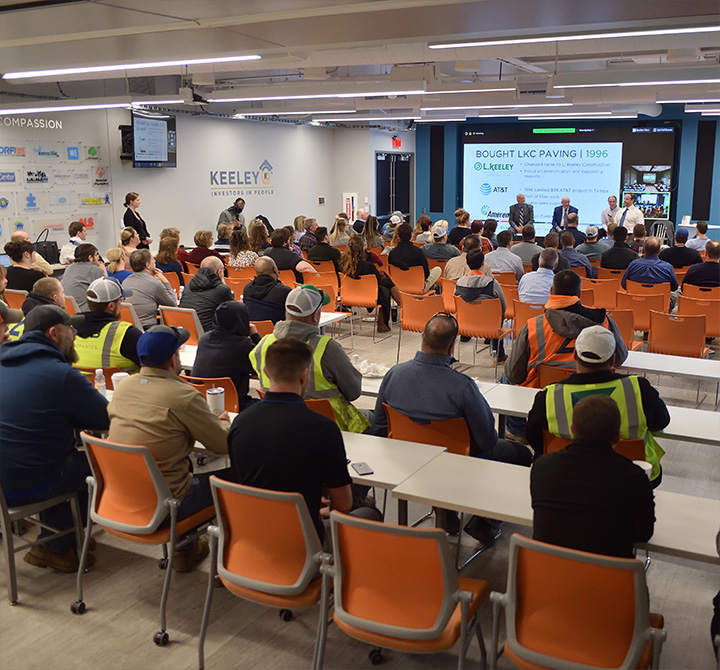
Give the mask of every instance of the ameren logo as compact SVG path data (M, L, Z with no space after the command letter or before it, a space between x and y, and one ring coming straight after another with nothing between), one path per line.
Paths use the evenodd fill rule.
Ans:
M62 120L21 117L7 117L7 116L2 119L3 126L38 128L59 129L63 129L63 124Z
M226 190L230 187L244 187L245 190L254 192L261 189L265 195L273 191L267 187L271 186L273 166L265 159L257 170L235 171L210 171L210 184L211 190Z
M4 146L0 145L0 155L9 156L13 156L26 157L26 148L23 146Z

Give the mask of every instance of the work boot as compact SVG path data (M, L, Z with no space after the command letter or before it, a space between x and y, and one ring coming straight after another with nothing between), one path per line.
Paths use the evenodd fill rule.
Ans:
M500 526L495 526L488 520L482 517L477 516L473 516L464 527L465 532L479 542L482 547L487 548L491 547L500 536L502 532Z
M176 550L174 554L172 568L178 572L189 572L205 558L209 552L209 543L207 537L203 535L192 545L181 550Z
M43 545L36 545L27 552L24 557L24 561L32 565L43 568L48 567L59 573L70 573L77 572L79 565L79 559L75 547L64 552L54 551ZM87 553L87 567L94 565L96 561L95 555L89 552Z

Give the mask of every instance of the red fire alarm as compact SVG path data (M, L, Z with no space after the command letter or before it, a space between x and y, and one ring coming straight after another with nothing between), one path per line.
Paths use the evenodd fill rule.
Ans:
M393 135L392 140L392 148L401 148L402 144L402 140L399 138Z

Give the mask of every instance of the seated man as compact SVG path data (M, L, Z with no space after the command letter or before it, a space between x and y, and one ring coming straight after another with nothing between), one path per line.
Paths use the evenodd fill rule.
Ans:
M474 249L482 249L482 239L477 235L471 234L464 237L461 244L463 250L460 256L448 260L443 270L443 276L447 279L455 281L468 274L470 270L467 263L467 254ZM481 268L483 274L488 277L493 278L492 270L485 260ZM489 243L491 249L492 247L487 238L484 240ZM517 261L517 258L513 256Z
M554 208L552 221L551 224L551 229L559 234L566 229L569 222L570 214L578 214L578 209L570 205L570 200L568 196L561 198L561 205Z
M497 249L491 252L485 256L485 262L490 267L491 271L500 273L507 272L514 272L518 283L522 278L524 271L523 264L519 257L508 248L513 238L512 234L508 229L497 234ZM445 273L446 278L448 270L446 264Z
M319 242L315 234L317 230L318 226L317 220L313 218L306 218L304 224L305 233L299 239L298 243L300 250L306 253Z
M259 377L261 388L266 392L270 386L270 381L264 370L264 363L267 350L275 341L290 337L299 339L309 344L313 353L313 373L304 398L327 398L334 410L337 425L342 430L363 433L370 425L367 417L350 403L362 394L362 375L352 364L341 345L329 336L321 335L318 325L323 304L328 304L329 296L314 286L304 285L291 290L286 301L286 320L277 323L273 333L265 336L250 354L252 364Z
M522 241L512 246L510 252L516 255L520 258L523 265L527 265L531 264L532 258L543 250L540 246L535 243L535 229L533 225L527 223L522 230Z
M87 235L85 224L79 221L73 221L68 227L68 234L71 236L69 242L62 246L59 255L59 262L64 265L69 265L75 261L75 248L84 243Z
M250 321L256 321L270 320L274 323L285 319L285 303L287 296L292 289L278 280L278 267L272 258L265 256L258 258L254 265L256 276L252 281L245 286L243 293L243 302L248 307Z
M705 263L700 264L696 264L690 267L685 275L683 282L683 287L687 284L704 287L713 287L720 286L720 243L716 240L708 240L705 247L706 259Z
M662 399L645 377L618 374L612 371L615 360L615 341L611 332L601 326L591 326L583 330L576 339L574 357L576 364L576 372L557 384L549 385L535 396L535 401L528 417L527 438L537 455L543 452L543 428L554 435L572 440L573 434L567 430L573 422L574 403L590 394L596 399L602 395L608 395L617 403L622 417L620 439L643 439L646 446L646 459L653 467L650 478L655 488L661 481L660 460L664 452L654 439L652 432L660 431L669 424L670 416Z
M52 275L53 271L48 261L44 258L36 250L33 260L33 269L38 269L48 276ZM26 241L31 241L27 232L23 230L17 230L10 235L10 240L15 242ZM15 261L11 261L11 265L15 265Z
M601 267L611 269L626 269L630 263L639 257L637 252L633 251L626 241L628 236L628 230L623 226L617 226L613 229L612 234L615 244L601 255Z
M518 295L521 302L540 304L545 304L550 294L555 274L554 274L558 261L559 256L556 250L552 248L548 248L543 250L539 255L538 266L538 270L524 274L519 283L518 288Z
M678 227L675 233L675 245L662 250L659 255L660 260L670 263L673 267L678 268L684 267L703 262L698 250L697 250L686 245L689 236L687 228L682 227Z
M234 421L228 439L232 473L227 478L244 485L279 491L298 492L302 494L321 540L326 539L325 547L329 548L329 530L323 522L332 509L379 521L383 518L376 509L360 508L352 513L353 497L342 435L336 424L309 409L303 400L309 381L314 354L309 345L291 336L276 341L267 348L264 364L264 373L270 385L264 399L238 415Z
M157 324L139 338L137 352L142 364L139 374L132 375L123 381L114 392L108 411L110 418L109 440L126 444L145 446L150 450L174 498L181 501L178 510L178 519L184 519L213 504L209 481L211 473L227 479L229 470L194 475L188 458L198 440L211 452L223 455L227 453L227 435L230 425L228 415L224 412L218 417L210 410L204 395L178 377L181 368L179 350L189 337L189 331ZM175 553L172 567L179 572L188 572L208 554L208 540L204 536L193 545Z
M661 243L657 237L648 237L646 240L644 257L632 261L627 267L621 281L622 288L627 289L627 280L650 284L670 283L670 310L674 309L677 303L679 293L677 280L672 266L659 258Z
M600 259L603 253L609 249L608 245L598 241L599 229L593 225L589 225L586 229L586 241L575 247L576 251L584 255L590 260L596 260Z
M291 240L291 233L285 228L280 228L273 231L270 238L271 242L271 246L263 251L261 255L271 258L275 263L278 270L294 270L296 281L303 282L302 272L316 272L313 266L289 248Z
M327 227L316 227L315 232L317 243L308 250L308 261L332 261L334 265L337 274L340 270L341 253L338 249L330 245L329 240Z
M470 456L520 465L529 465L532 458L530 451L520 444L497 438L493 416L489 406L470 377L452 368L453 354L458 331L457 321L451 315L437 314L428 321L423 332L421 351L417 352L413 360L395 366L384 376L376 401L373 433L387 437L388 425L383 402L418 423L462 417L466 420L470 435ZM470 534L484 544L497 534L492 532L487 521L474 517L465 528Z
M65 270L61 280L65 294L74 298L81 312L87 310L86 292L90 284L97 279L108 275L104 264L96 247L91 244L84 243L75 247L74 263Z
M77 335L75 345L78 354L77 367L88 368L117 367L124 371L136 370L141 366L137 351L137 343L143 332L130 323L120 320L121 304L130 294L127 289L111 278L101 278L94 281L87 290L88 311L83 314L84 320L77 327Z
M544 238L543 242L545 249L553 249L558 252L557 263L554 269L555 274L563 270L570 269L570 263L560 252L558 247L560 243L558 233L551 231ZM540 252L532 257L531 266L532 271L536 271L539 266L539 262Z
M87 486L85 479L91 472L85 453L75 449L75 429L107 430L109 424L105 398L99 394L82 374L70 365L76 360L74 327L83 317L71 317L57 305L42 305L32 310L25 319L25 332L20 340L0 345L0 482L9 506L42 501L75 490L80 498L80 510L84 516L87 510ZM24 557L24 561L39 567L49 567L59 572L76 572L79 566L74 535L69 534L32 548ZM74 527L70 506L67 502L41 513L41 521L57 529L68 529ZM43 528L39 537L47 537L50 533Z
M174 291L162 272L156 268L155 260L148 249L139 249L131 253L130 262L133 273L123 281L123 287L133 293L128 300L133 306L144 329L157 325L157 313L159 305L170 306L177 306L177 299Z
M19 310L9 308L6 303L0 300L0 344L11 341L9 331L11 324L17 324L22 320L23 316L22 312Z
M565 232L571 233L574 239L574 246L578 246L586 241L586 235L578 229L579 222L577 213L570 213L567 218L567 227Z
M574 249L575 241L571 232L569 230L562 233L561 238L561 244L562 248L559 254L568 261L571 267L580 267L584 268L586 277L590 278L594 278L594 272L587 257L578 252Z
M460 255L459 249L447 243L447 229L443 226L436 224L432 230L433 241L422 246L421 249L427 258L440 260L453 258Z
M703 252L708 241L707 235L708 225L706 221L698 221L696 225L696 236L689 240L686 245L688 248L696 250L699 252Z
M419 266L423 268L425 279L424 291L428 291L434 284L440 276L442 272L442 268L434 268L430 270L425 253L411 242L412 236L412 228L409 224L403 223L397 227L398 240L398 244L389 251L388 258L388 264L404 269Z
M61 280L50 277L46 277L37 281L33 286L33 290L27 296L22 306L23 313L27 315L33 308L41 305L54 304L59 306L65 310L65 295Z
M581 399L574 408L572 428L574 439L567 448L538 458L532 466L530 486L533 510L533 536L536 540L587 552L633 559L635 543L648 541L653 535L655 517L652 489L642 469L612 449L620 438L621 412L612 397L601 395Z
M213 318L218 305L224 302L234 300L234 296L231 288L225 284L224 274L225 268L223 261L213 256L209 256L202 260L200 268L185 288L179 303L179 307L195 309L204 331L210 331L213 327Z

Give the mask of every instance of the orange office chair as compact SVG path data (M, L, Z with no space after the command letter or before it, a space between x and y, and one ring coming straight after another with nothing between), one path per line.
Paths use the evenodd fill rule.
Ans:
M180 374L180 378L206 396L207 390L213 388L223 388L225 392L224 398L225 402L225 411L238 413L239 403L237 390L233 382L229 377L207 378L196 377Z
M600 279L582 278L582 289L592 289L593 293L593 307L611 310L616 308L616 293L621 288L620 279Z
M70 316L75 315L80 313L80 309L78 303L72 295L66 295L65 300L65 310Z
M537 367L538 379L538 388L544 388L550 384L554 384L563 380L570 376L576 370L568 368L545 364L541 364Z
M121 302L121 310L119 319L132 324L140 330L144 330L133 304L126 302Z
M225 283L232 289L234 298L237 301L241 301L243 294L245 286L251 282L254 279L250 277L240 277L236 278L226 278Z
M321 284L318 282L312 284L329 296L330 300L328 304L321 307L321 311L326 312L336 312L338 304L338 284Z
M474 632L477 638L485 668L486 652L477 614L479 606L487 598L489 583L483 580L459 578L453 564L445 533L440 529L415 529L367 520L331 511L334 559L324 553L322 571L323 575L322 606L315 668L322 669L324 661L330 600L329 596L331 579L334 584L334 620L340 630L352 637L373 646L369 656L374 665L381 662L381 647L414 653L428 653L451 649L458 641L458 669L464 668L466 650Z
M9 289L5 289L3 296L9 308L20 310L29 292L23 290ZM66 310L67 308L67 302L66 304Z
M274 323L270 320L265 320L261 321L251 321L250 323L254 325L257 329L261 337L264 337L265 335L272 334L274 330Z
M591 288L582 288L580 296L581 304L587 307L594 307L594 290Z
M454 314L455 312L455 302L454 295L456 286L456 282L442 277L440 279L444 310L447 312Z
M582 278L586 278L588 276L587 274L587 270L585 266L571 266L569 269L577 274Z
M182 327L189 331L190 337L187 342L188 345L197 346L199 338L204 334L204 330L194 309L190 308L184 308L160 305L159 307L161 322L169 326Z
M226 269L228 278L232 279L236 279L247 278L251 280L255 278L256 274L253 265L249 266L240 267L232 266L228 265Z
M516 285L504 284L501 286L505 297L506 303L505 319L510 320L514 320L515 314L514 302L519 300L518 289Z
M599 268L601 263L601 259L600 258L596 258L594 259L589 259L589 260L591 267L595 268Z
M280 270L278 273L278 278L280 282L287 286L291 288L295 287L296 280L296 276L293 270Z
M339 282L337 274L334 270L331 272L323 272L318 274L308 273L303 273L303 284L310 284L318 287L321 285L329 285L334 287L334 292L337 294L339 290Z
M459 296L455 296L456 312L459 334L476 338L493 339L503 339L513 332L511 328L502 328L503 317L501 304L499 298L481 300L475 303L467 302ZM476 348L473 344L473 367L475 364ZM495 375L497 378L497 366L495 366Z
M700 358L705 357L709 350L704 344L706 315L674 315L656 311L650 311L650 325L648 343L648 351L655 353Z
M377 279L375 275L363 275L353 279L345 274L341 275L340 290L341 304L346 307L354 307L365 308L369 310L377 308L378 288ZM353 319L350 317L351 339L351 348L354 349L354 330ZM373 320L373 343L377 343L376 336L376 320ZM388 338L382 338L382 341Z
M321 600L322 580L318 578L322 549L319 537L302 494L272 491L231 483L213 476L210 479L217 517L217 525L210 526L210 568L198 648L200 669L205 668L204 649L215 585L216 574L228 591L244 599L267 606L280 608L280 616L285 621L292 620L292 609L314 605Z
M506 593L493 592L490 596L493 603L493 630L490 663L491 670L496 668L501 607L505 610L505 627L507 639L504 646L505 656L516 666L524 669L553 668L557 669L584 668L622 669L658 667L662 645L666 638L662 616L650 613L644 566L640 560L603 556L564 548L540 542L515 534L510 540L510 559Z
M443 297L440 295L425 295L405 294L401 293L401 303L400 330L398 334L397 361L399 363L401 340L403 330L420 333L424 331L425 326L432 316L438 312L443 311Z
M670 302L670 283L667 282L655 284L635 282L631 280L627 280L626 285L626 292L635 295L654 295L659 294L663 296L663 311L667 312L669 310Z
M712 300L691 298L680 294L678 302L678 315L704 315L706 318L706 327L705 338L715 338L720 337L720 300Z
M83 614L87 608L83 599L83 576L93 523L97 523L112 535L134 542L163 545L163 557L158 564L166 571L160 605L160 630L153 635L153 642L161 647L168 644L169 636L166 630L166 608L172 572L172 563L176 551L193 543L203 533L215 514L214 506L210 506L182 520L176 519L180 501L172 497L169 488L150 451L145 447L120 444L93 437L84 432L81 434L93 475L88 477L89 497L88 519L77 578L77 599L70 609L76 614Z
M429 270L431 270L434 268L440 268L441 272L440 276L442 277L444 274L446 264L448 259L435 259L429 258L427 259ZM438 278L435 283L436 286L440 283Z
M200 264L193 263L189 262L185 262L188 270L188 274L192 275L193 276L197 273L200 268Z
M163 274L179 299L180 295L180 286L181 288L180 280L178 275L175 271L171 271Z
M323 398L317 399L305 398L304 401L308 409L335 422L336 419L333 407L328 399ZM265 395L265 391L259 388L255 390L261 400Z
M516 287L517 285L517 279L514 272L493 272L493 278L497 281L502 285L504 291L505 285Z
M422 266L415 266L404 269L392 265L388 267L388 272L391 279L401 293L416 294L423 294L425 285L425 276Z
M115 390L112 381L112 375L123 371L118 367L112 366L114 367L103 367L102 369L105 377L107 390ZM94 382L95 368L88 368L75 365L74 367L80 371L90 381L91 385Z
M646 453L644 439L637 438L620 440L614 449L618 453L624 456L630 460L639 461L646 461ZM571 440L550 433L547 429L543 429L543 453L546 454L564 449L570 444Z
M184 285L187 287L194 275L189 273L181 272L184 281Z
M682 291L683 295L687 297L706 300L720 300L720 287L703 287L687 284L683 286Z
M81 551L83 536L82 519L77 494L73 492L60 495L50 499L23 505L8 505L2 488L0 485L0 532L7 572L8 599L11 605L16 605L18 601L18 592L15 554L26 549L75 532L77 551ZM39 513L66 502L70 502L74 525L72 528L60 531L42 523L39 518ZM42 526L54 532L41 540L29 541L16 539L12 525L25 519L29 519L35 524ZM14 542L21 542L17 547Z
M634 313L632 309L614 309L607 312L607 316L611 318L615 323L628 350L633 351L640 349L644 342L634 340Z
M544 305L539 304L522 302L518 300L513 303L514 313L513 331L516 339L519 335L521 330L527 323L529 319L534 318L544 313L545 308Z
M524 275L529 273L532 272L532 264L523 264Z
M597 279L621 279L625 273L625 269L612 269L608 268L598 267L597 272Z
M468 427L465 419L461 417L424 423L417 423L407 416L394 409L385 403L383 403L388 423L388 438L445 447L451 453L469 456L470 450L470 437Z
M650 311L664 311L665 297L659 293L643 295L617 292L617 310L632 309L634 316L634 330L646 332L650 330Z
M317 273L323 274L328 273L335 273L335 264L331 261L307 261L316 269Z

